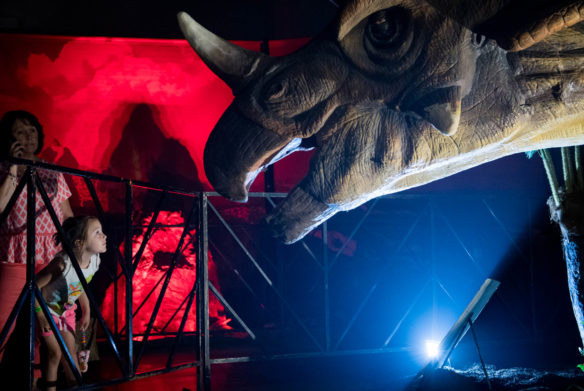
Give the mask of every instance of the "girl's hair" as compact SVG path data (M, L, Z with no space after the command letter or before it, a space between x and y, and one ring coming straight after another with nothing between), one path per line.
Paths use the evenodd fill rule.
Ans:
M80 240L84 242L87 238L88 223L93 220L99 220L93 216L81 215L78 216L70 217L65 220L62 225L63 231L67 240L74 246L75 241ZM57 232L54 236L54 239L57 246L62 243L62 241Z
M36 116L29 112L22 110L7 111L0 121L0 157L8 157L13 138L12 133L12 127L17 120L24 120L37 129L38 137L38 147L34 154L37 155L42 150L44 143L44 135L43 128Z

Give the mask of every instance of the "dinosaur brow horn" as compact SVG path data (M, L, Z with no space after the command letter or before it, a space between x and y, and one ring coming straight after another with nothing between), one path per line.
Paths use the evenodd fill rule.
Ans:
M259 67L262 62L266 61L269 57L260 53L245 49L231 43L210 32L198 23L185 12L179 12L177 16L180 27L185 37L195 51L210 69L229 86L232 90L236 91L245 84L246 80L250 78Z

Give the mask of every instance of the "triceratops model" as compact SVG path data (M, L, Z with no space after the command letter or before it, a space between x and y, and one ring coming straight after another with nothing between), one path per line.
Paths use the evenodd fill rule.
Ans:
M205 171L210 182L219 193L232 200L245 201L249 187L258 173L270 164L298 149L316 148L309 172L267 219L275 235L287 242L294 242L338 211L352 209L375 197L421 185L505 156L524 151L584 143L584 26L578 23L584 16L584 1L457 0L356 0L347 2L341 9L334 25L299 51L284 57L274 58L240 48L223 40L205 29L184 13L179 13L179 24L188 41L205 63L233 89L234 99L211 133L204 152Z

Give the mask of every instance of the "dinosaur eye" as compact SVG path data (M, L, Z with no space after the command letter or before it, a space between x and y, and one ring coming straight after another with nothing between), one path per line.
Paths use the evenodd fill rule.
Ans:
M416 23L410 10L397 6L382 10L377 12L369 17L364 33L364 47L368 57L375 63L385 67L390 63L393 68L399 63L405 65L415 60L421 47L422 41L418 35L420 29L416 27Z
M393 7L388 9L382 10L370 16L367 27L366 38L375 48L382 49L387 49L393 47L399 47L403 42L407 40L408 35L411 34L412 16L409 11L401 7Z

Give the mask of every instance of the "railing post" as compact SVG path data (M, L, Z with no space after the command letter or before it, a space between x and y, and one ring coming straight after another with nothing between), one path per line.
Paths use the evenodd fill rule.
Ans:
M130 379L134 376L133 349L133 277L134 273L132 265L132 250L133 228L133 194L132 181L128 181L126 184L125 201L126 221L126 226L124 254L127 273L126 274L126 331L128 348L127 357L128 362L127 375Z
M26 278L27 288L29 291L29 304L28 309L29 319L29 346L30 358L28 367L29 381L29 390L33 390L35 350L35 295L33 287L35 283L35 258L36 248L35 244L36 224L36 188L33 176L37 174L33 168L29 168L26 173L27 187L27 251Z
M328 226L326 220L322 225L322 231L323 229L322 238L323 266L323 278L324 300L325 329L325 349L328 353L331 349L330 338L330 302L329 279L329 274L328 243Z
M211 391L211 374L209 330L209 291L208 268L208 224L207 207L208 197L205 192L201 192L199 201L198 216L197 241L196 277L198 281L197 300L197 309L196 314L198 342L198 354L199 364L197 374L197 391Z

